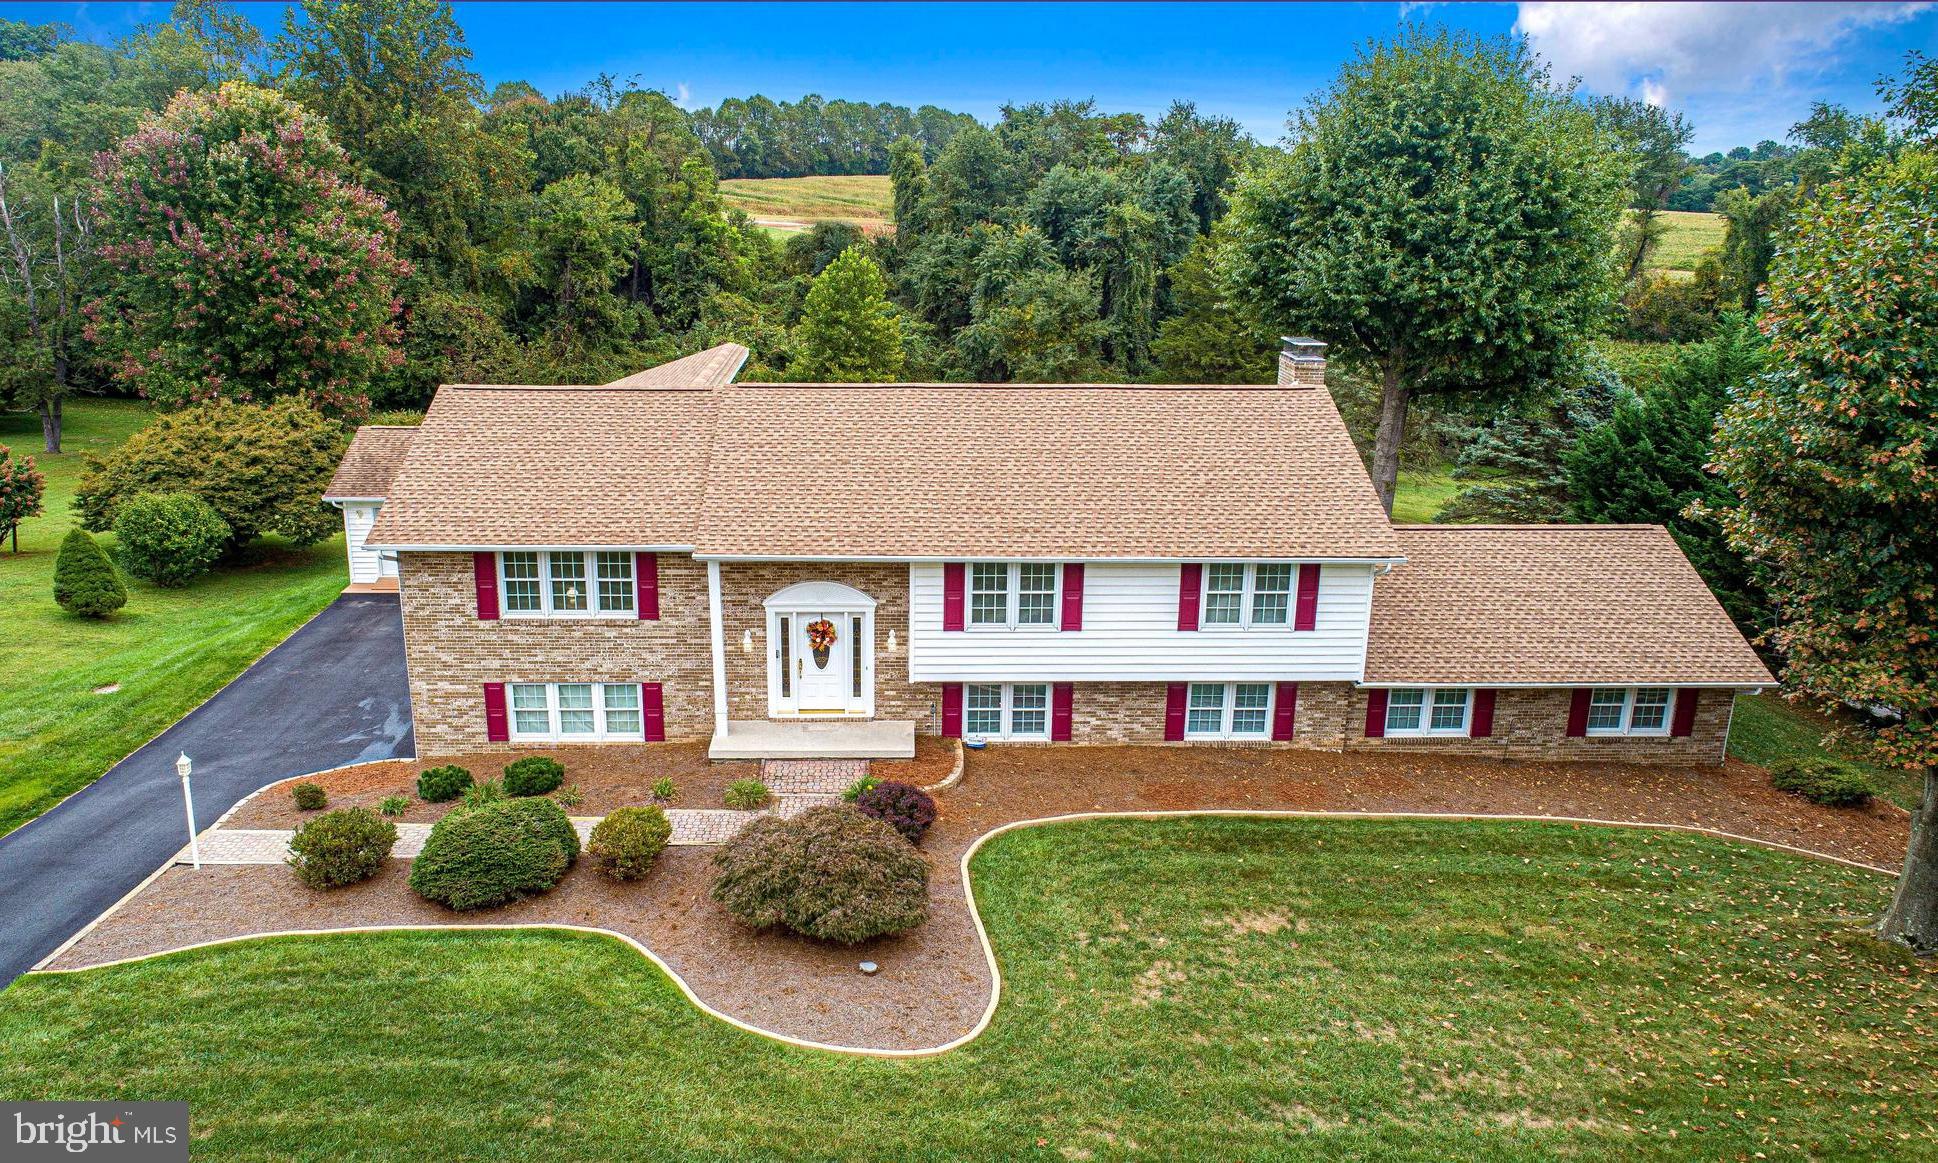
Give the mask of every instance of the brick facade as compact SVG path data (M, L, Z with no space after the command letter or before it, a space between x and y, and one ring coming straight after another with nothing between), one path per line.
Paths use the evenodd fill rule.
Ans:
M705 565L690 558L665 553L659 557L660 619L478 619L469 553L400 553L404 633L416 740L421 755L486 747L482 684L526 681L659 682L662 688L668 739L708 739L714 726ZM1571 738L1565 734L1571 693L1566 690L1498 690L1491 738L1364 737L1366 693L1346 683L1301 683L1293 746L1332 750L1378 749L1546 760L1571 759L1715 764L1723 759L1733 692L1702 690L1692 733L1689 737ZM798 581L836 581L877 599L875 622L875 717L914 721L919 733L939 732L940 686L908 681L908 566L899 564L723 563L721 571L730 718L767 718L767 650L765 598ZM1166 683L1078 683L1073 691L1072 741L1081 744L1151 744L1164 742Z

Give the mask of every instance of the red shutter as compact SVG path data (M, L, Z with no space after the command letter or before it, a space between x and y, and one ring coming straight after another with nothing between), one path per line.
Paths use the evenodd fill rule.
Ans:
M1172 683L1168 685L1165 718L1165 741L1181 741L1185 739L1187 683Z
M1573 688L1566 733L1570 737L1586 737L1591 697L1591 688Z
M483 685L487 739L491 742L509 742L509 728L506 706L506 691L504 683L488 683Z
M1473 692L1473 703L1470 721L1470 737L1481 738L1491 737L1496 699L1496 691L1492 689L1478 689Z
M1062 568L1062 583L1063 587L1060 630L1065 631L1077 631L1082 629L1083 611L1083 593L1085 566L1081 563L1065 563Z
M1202 579L1202 563L1183 563L1180 567L1180 580L1177 628L1182 631L1194 631L1198 630Z
M1690 688L1676 688L1672 696L1674 703L1671 737L1687 737L1693 734L1694 722L1700 691Z
M482 620L496 620L500 617L499 590L496 554L491 552L473 552L473 559L477 609L477 617Z
M637 600L637 615L639 620L660 620L659 575L656 552L636 552L635 565Z
M943 564L943 631L960 631L964 629L965 587L965 564L960 562L951 562ZM959 685L956 693L960 696Z
M1389 693L1386 689L1374 689L1367 692L1367 708L1363 734L1367 738L1380 738L1384 736L1384 729Z
M963 683L944 683L942 687L941 714L941 733L944 738L958 738L962 737L963 713Z
M1311 631L1315 629L1320 579L1320 566L1316 563L1300 564L1299 571L1294 626L1295 631Z
M640 688L644 741L649 742L662 742L666 739L663 694L663 683L641 683Z
M1294 740L1298 686L1297 682L1279 682L1276 689L1272 738L1276 741L1289 741Z
M1051 737L1053 741L1069 742L1072 737L1073 701L1073 683L1055 683L1052 688Z

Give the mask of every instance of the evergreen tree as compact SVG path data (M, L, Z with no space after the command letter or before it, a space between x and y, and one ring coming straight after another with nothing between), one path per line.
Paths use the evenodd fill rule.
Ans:
M886 294L886 285L878 267L860 247L853 247L843 252L816 277L805 301L804 315L794 334L797 357L791 374L804 382L889 382L901 378L905 361L901 328Z
M54 596L57 603L71 613L88 618L105 618L127 604L126 590L107 555L87 532L77 527L70 530L63 541L57 555L54 574Z
M1259 384L1275 382L1275 337L1249 314L1236 308L1225 285L1224 271L1229 258L1229 241L1222 230L1198 239L1184 258L1166 272L1177 313L1162 324L1152 347L1162 381L1185 384Z
M1548 523L1564 520L1573 495L1563 459L1580 435L1605 423L1615 408L1631 394L1608 366L1595 362L1559 389L1553 388L1535 404L1513 407L1464 435L1463 450L1452 475L1457 480L1472 482L1434 517L1435 523Z
M1329 341L1342 359L1370 364L1382 382L1382 410L1372 461L1373 484L1390 512L1410 400L1425 394L1512 397L1540 380L1564 378L1606 316L1613 294L1609 257L1626 194L1627 159L1568 90L1555 88L1523 40L1482 41L1458 34L1409 30L1360 54L1293 124L1294 148L1242 179L1233 203L1242 239L1238 280L1252 309L1269 322Z
M1618 406L1607 423L1584 432L1562 459L1570 495L1569 510L1573 519L1597 523L1664 524L1737 623L1752 634L1766 628L1766 601L1747 561L1729 546L1715 514L1732 503L1726 484L1706 471L1716 419L1733 388L1745 384L1762 370L1766 358L1759 335L1738 316L1728 321L1710 341L1684 350L1657 386Z

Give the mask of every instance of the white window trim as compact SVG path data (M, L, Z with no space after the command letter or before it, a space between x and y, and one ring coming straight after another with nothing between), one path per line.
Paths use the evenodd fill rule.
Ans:
M1273 682L1249 682L1204 683L1200 682L1188 683L1186 687L1185 729L1184 736L1187 741L1197 740L1268 741L1272 738L1276 708L1277 684ZM1238 685L1266 686L1267 690L1263 731L1238 733L1232 727L1237 710L1236 701L1236 689ZM1200 686L1221 686L1223 690L1219 730L1214 731L1196 731L1191 728L1191 688Z
M1292 630L1296 623L1298 614L1298 597L1301 562L1230 562L1206 562L1201 570L1198 627L1200 631L1232 631L1257 629L1267 631ZM1287 597L1286 617L1283 622L1254 623L1254 597L1256 590L1256 571L1259 565L1285 565L1291 567ZM1243 569L1243 580L1240 601L1240 619L1236 622L1211 622L1207 620L1210 604L1212 572L1214 567L1238 565Z
M639 683L517 682L506 684L506 714L510 740L514 742L546 742L567 743L590 742L643 742L645 727L644 697ZM558 688L562 685L591 685L595 730L591 733L565 733L560 730L561 723ZM539 686L545 689L548 730L542 733L520 732L514 687ZM614 733L608 730L605 690L609 686L632 687L639 723L638 729L632 732Z
M1389 689L1384 735L1403 737L1467 737L1471 734L1474 699L1474 687L1402 687ZM1434 699L1437 694L1458 690L1464 695L1461 722L1457 728L1435 728L1431 726ZM1420 692L1421 697L1419 726L1412 728L1395 727L1391 720L1393 705L1392 695L1402 692Z
M499 612L501 618L525 619L604 620L638 620L640 585L636 556L630 551L625 551L633 589L633 603L629 608L609 610L600 607L597 555L602 552L623 552L612 550L516 550L495 552L499 591ZM553 608L551 573L551 559L556 556L579 556L584 561L588 608L580 611L560 611ZM539 611L509 609L505 558L507 552L534 553L538 562Z
M1623 694L1620 725L1616 727L1603 727L1585 726L1585 734L1589 737L1664 737L1671 734L1677 698L1676 688L1661 686L1643 687L1591 687L1590 707L1592 715L1593 691L1620 689ZM1665 706L1662 726L1654 728L1638 728L1632 725L1637 693L1644 689L1669 691L1669 697Z
M1043 682L1005 683L971 682L963 686L962 729L965 738L1005 741L1048 741L1052 738L1055 712L1055 684ZM999 687L1001 692L1000 732L992 733L972 730L969 725L971 711L970 702L970 687ZM1043 728L1040 733L1019 733L1014 730L1013 723L1015 688L1019 686L1041 687L1044 693Z
M1063 603L1063 568L1061 563L982 560L966 562L964 567L963 624L966 631L1003 632L1007 631L1044 632L1060 632ZM1053 578L1052 601L1052 620L1044 623L1021 623L1019 619L1021 597L1020 576L1024 564L1050 566ZM1002 623L974 621L976 589L974 585L976 565L1005 565L1008 571L1005 592L1005 618Z

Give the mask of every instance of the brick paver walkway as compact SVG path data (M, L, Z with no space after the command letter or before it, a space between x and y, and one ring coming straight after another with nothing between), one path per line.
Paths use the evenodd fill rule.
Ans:
M798 795L809 796L837 796L856 781L867 774L870 765L866 759L762 760L761 779L779 797Z

